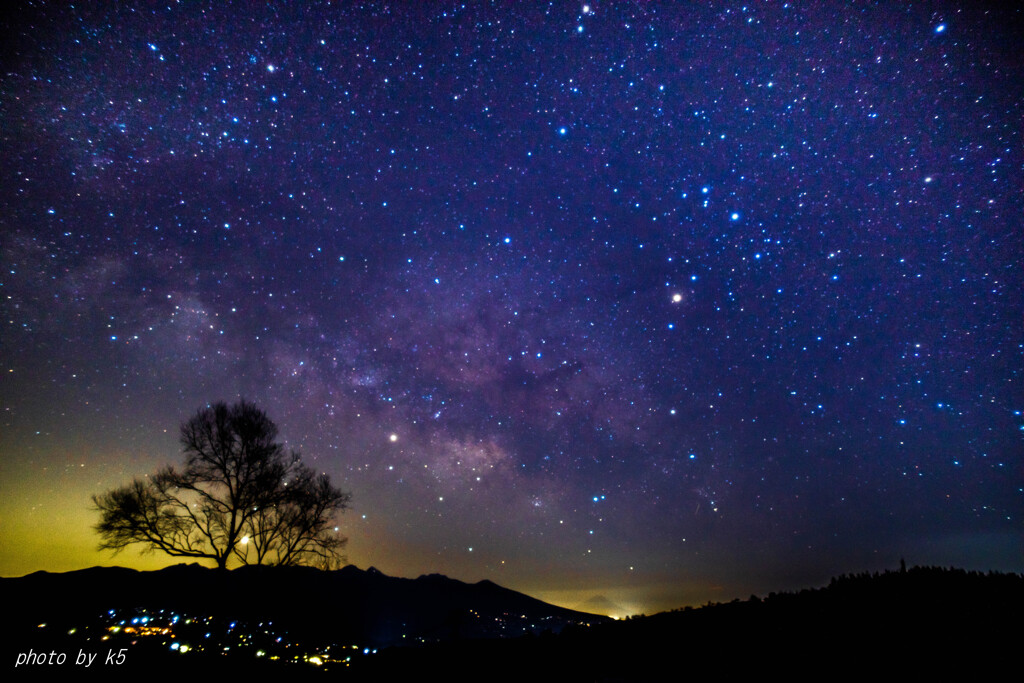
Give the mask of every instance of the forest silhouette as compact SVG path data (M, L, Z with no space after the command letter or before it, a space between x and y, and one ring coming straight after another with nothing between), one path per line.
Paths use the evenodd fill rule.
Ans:
M1013 661L1018 643L1017 619L1024 605L1024 576L929 567L837 576L824 588L775 593L616 621L557 608L485 581L471 585L436 575L402 580L350 567L333 572L301 567L243 567L227 572L180 564L156 573L102 567L65 574L38 573L18 579L0 579L10 606L7 623L13 648L62 651L102 646L126 648L128 670L141 673L156 667L168 672L285 673L290 677L322 679L323 672L344 669L347 680L388 680L440 670L447 680L661 680L672 674L748 676L780 671L802 678L840 675L946 675L961 668L982 677ZM190 641L201 630L217 647L182 654L173 647ZM131 615L149 615L149 631L131 625ZM312 651L321 665L311 665Z

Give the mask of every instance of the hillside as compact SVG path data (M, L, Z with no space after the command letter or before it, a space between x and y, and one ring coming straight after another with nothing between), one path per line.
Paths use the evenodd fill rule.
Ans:
M154 573L103 567L64 574L37 573L18 579L0 579L7 605L5 659L12 662L23 653L67 653L64 664L34 664L71 668L78 653L97 654L97 661L123 653L123 664L104 663L105 673L144 673L156 666L171 672L264 673L287 666L289 677L318 677L325 671L346 670L346 680L412 677L428 670L444 670L449 680L657 680L682 674L744 676L772 671L807 678L853 673L864 675L945 675L957 670L994 674L1013 662L1020 637L1019 616L1024 608L1024 578L1018 575L931 568L837 577L826 587L688 608L618 622L552 606L485 580L471 585L436 574L406 580L352 567L331 573L305 568L252 567L223 573L193 565L181 565Z

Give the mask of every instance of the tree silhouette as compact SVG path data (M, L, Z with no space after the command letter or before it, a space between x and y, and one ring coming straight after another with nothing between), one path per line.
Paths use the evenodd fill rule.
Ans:
M311 564L334 568L343 560L341 552L346 539L339 534L333 518L347 508L351 495L333 486L326 474L319 475L301 462L298 453L287 453L277 441L277 427L262 410L243 400L231 406L221 403L199 411L181 426L181 442L186 460L182 471L168 465L149 477L92 498L102 520L95 527L103 539L99 547L117 552L132 544L140 544L148 551L161 551L173 556L212 559L223 570L232 558L242 564Z

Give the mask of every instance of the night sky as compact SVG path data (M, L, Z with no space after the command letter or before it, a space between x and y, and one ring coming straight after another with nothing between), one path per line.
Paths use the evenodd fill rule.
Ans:
M437 571L467 581L486 579L565 605L628 614L822 584L834 574L918 564L1024 571L1024 204L1022 11L973 3L725 3L715 7L642 3L502 3L278 4L57 2L8 8L0 26L0 363L0 575L118 563L148 569L180 561L161 555L99 553L91 496L181 460L178 425L208 403L246 398L266 410L288 445L354 496L343 522L349 562L404 577Z

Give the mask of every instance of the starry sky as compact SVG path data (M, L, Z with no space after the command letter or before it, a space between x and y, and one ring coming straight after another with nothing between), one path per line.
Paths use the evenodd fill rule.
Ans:
M6 10L0 26L0 313L0 575L118 563L149 569L178 561L164 556L99 553L90 496L182 460L177 427L201 406L244 397L266 410L288 445L354 495L343 521L349 562L405 577L438 571L463 580L487 579L563 605L628 614L821 584L834 574L915 564L1024 571L1024 229L1022 10L980 3L459 3L36 3Z

